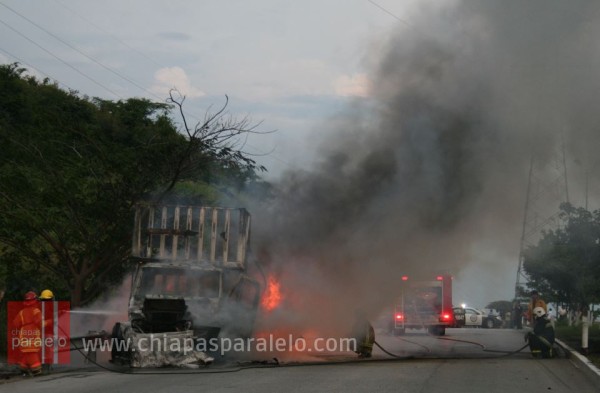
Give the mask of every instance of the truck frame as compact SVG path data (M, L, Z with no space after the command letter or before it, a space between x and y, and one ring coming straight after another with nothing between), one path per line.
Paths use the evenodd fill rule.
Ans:
M111 361L136 367L178 366L209 363L213 360L206 352L207 342L218 337L251 337L261 292L261 288L258 282L247 274L247 269L250 228L250 214L243 208L168 205L162 206L140 204L136 206L131 257L136 263L132 278L127 321L116 323L112 330L112 339L119 341L127 341L129 345L114 346ZM149 348L147 344L152 342L156 335L165 345Z

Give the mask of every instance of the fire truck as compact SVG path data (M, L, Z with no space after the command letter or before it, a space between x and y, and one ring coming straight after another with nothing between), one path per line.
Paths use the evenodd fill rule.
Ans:
M451 327L455 324L452 302L452 275L438 275L424 278L414 278L407 276L401 276L400 293L395 305L393 327L393 333L398 336L405 333L406 329L426 329L431 335L444 336L447 327Z

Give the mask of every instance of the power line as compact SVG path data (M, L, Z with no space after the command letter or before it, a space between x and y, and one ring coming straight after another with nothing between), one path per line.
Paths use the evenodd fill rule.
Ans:
M103 63L79 49L41 26L35 22L8 6L0 2L0 5L6 8L38 28L47 34L51 36L62 43L95 63L99 65L106 70L135 86L158 99L159 100L163 100L156 95L134 81L109 67L103 64Z
M1 23L22 37L53 57L79 74L92 82L98 86L104 89L120 99L124 99L120 95L112 90L81 71L64 60L23 34L8 24L4 21L0 19L0 23Z
M68 89L72 91L73 91L77 90L72 88L71 87L64 83L59 81L48 74L42 70L38 68L33 66L10 52L2 48L0 48L0 52L1 51L10 57L14 58L16 60L21 64L23 64L32 69L45 76L46 78L51 79L64 86Z
M405 20L399 17L393 13L382 6L378 4L371 0L368 0L369 2L383 11L390 15L396 19L409 27L414 28L412 25Z
M58 0L53 0L57 3L87 23L93 26L98 30L114 39L124 46L133 51L137 53L159 67L164 67L164 66L142 52L131 46L113 34L107 31L90 20L86 18L72 9L68 7L62 2Z
M44 32L85 57L117 76L151 95L160 101L164 101L164 99L136 83L136 82L112 69L61 38L20 13L12 8L0 2L0 5L4 7ZM123 97L71 65L20 32L0 19L0 22L41 49L89 80L108 91L117 97L124 99ZM128 45L116 37L77 13L73 11L57 0L54 1L58 3L88 23L94 25L97 29L110 36L128 48L134 51L161 68L161 65L138 50ZM280 158L276 157L272 152L267 155L276 160L292 168L293 165ZM201 118L185 110L186 115L199 122ZM259 152L261 149L246 142L247 146L252 148ZM60 82L68 88L74 90L65 84ZM37 68L29 65L32 68L37 70ZM49 77L45 72L41 73ZM17 58L15 55L10 56ZM20 61L24 64L28 63ZM261 155L265 153L257 153Z

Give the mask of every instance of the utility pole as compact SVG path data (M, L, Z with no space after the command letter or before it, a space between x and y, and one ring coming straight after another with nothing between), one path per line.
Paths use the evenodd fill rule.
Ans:
M556 149L546 156L542 157L538 152L534 152L531 156L521 237L518 262L518 267L515 286L515 298L519 297L526 285L528 279L523 270L524 252L528 246L532 246L536 244L540 237L542 230L547 229L555 229L561 226L559 205L564 202L569 202L569 196L565 152L564 143L561 143L560 149Z

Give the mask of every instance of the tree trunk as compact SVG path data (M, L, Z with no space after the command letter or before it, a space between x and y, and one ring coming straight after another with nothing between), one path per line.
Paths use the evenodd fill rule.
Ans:
M74 277L74 285L71 292L71 308L75 308L81 306L84 288L84 278L79 275Z

